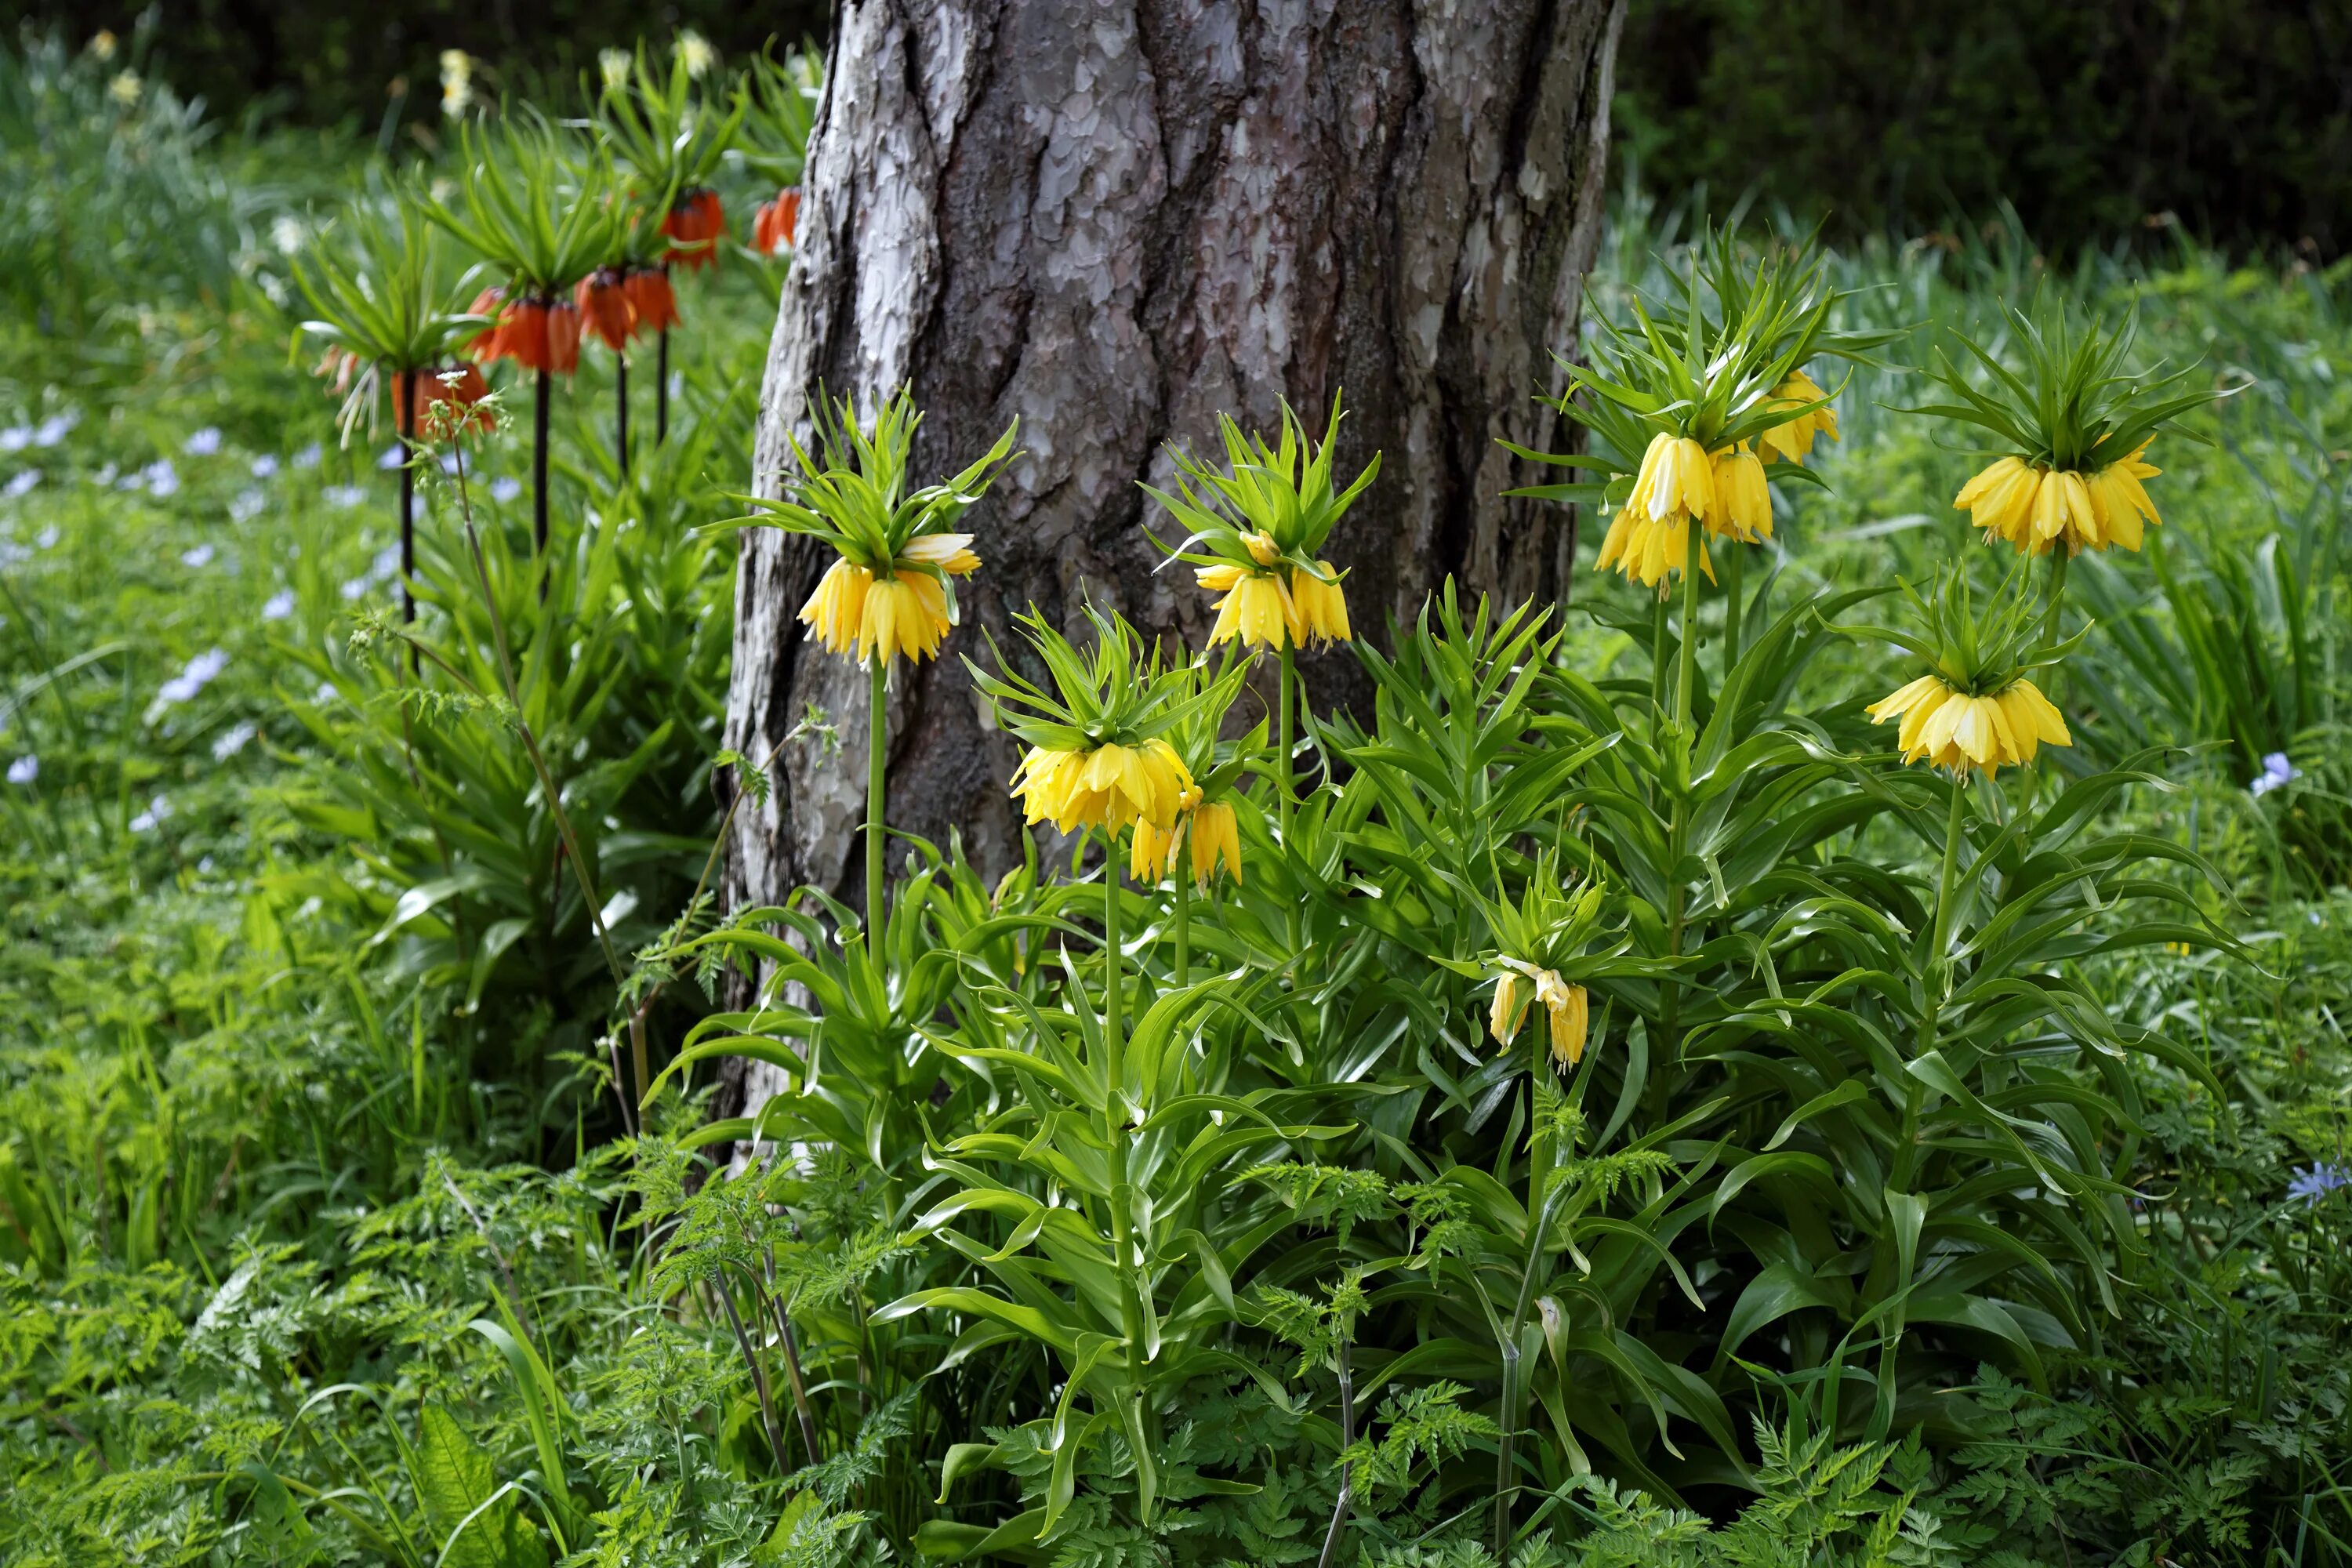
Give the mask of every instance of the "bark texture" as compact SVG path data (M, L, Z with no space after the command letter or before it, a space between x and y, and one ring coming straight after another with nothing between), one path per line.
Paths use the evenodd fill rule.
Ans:
M819 384L864 405L906 384L928 416L917 442L919 482L976 457L1016 416L1024 455L971 519L984 563L941 660L896 676L888 712L891 824L943 843L951 827L983 866L1017 858L1020 822L1003 787L1016 757L1009 738L982 729L959 658L1030 604L1067 626L1087 595L1147 627L1204 641L1210 598L1160 562L1143 528L1176 538L1136 482L1169 483L1166 443L1209 446L1220 411L1270 430L1285 396L1316 427L1344 388L1341 474L1382 452L1382 474L1332 538L1360 636L1410 616L1446 574L1508 600L1555 595L1573 563L1567 513L1500 493L1540 478L1496 443L1551 444L1557 418L1532 397L1559 380L1551 355L1573 353L1581 281L1599 240L1613 54L1625 0L844 0L807 174L799 251L785 284L763 391L753 483L772 494ZM826 562L805 542L761 530L744 536L728 743L757 759L814 708L839 727L840 752L796 741L778 755L771 799L737 814L727 889L735 902L775 900L805 881L856 894L866 717L863 675L803 641L794 617ZM1348 700L1360 667L1345 651L1303 661L1320 701Z

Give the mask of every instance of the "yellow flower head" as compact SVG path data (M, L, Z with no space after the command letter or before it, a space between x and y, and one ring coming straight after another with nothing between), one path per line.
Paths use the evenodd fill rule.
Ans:
M1712 479L1717 505L1716 513L1707 520L1710 531L1748 543L1772 537L1772 505L1762 460L1744 444L1714 455Z
M2062 715L2030 679L2021 677L1995 693L1973 696L1957 689L1937 674L1923 675L1864 710L1877 723L1899 719L1897 740L1904 762L1921 762L1958 773L1971 767L1989 775L2003 765L2021 765L2032 763L2041 742L2069 747L2072 740Z
M1530 1001L1541 1004L1546 1010L1551 1056L1559 1065L1571 1067L1580 1063L1585 1051L1589 1034L1589 997L1585 986L1566 982L1556 971L1538 968L1506 959L1507 972L1498 977L1489 1016L1490 1033L1499 1045L1508 1045L1517 1034ZM1532 995L1523 998L1519 991L1522 975L1530 983Z
M2148 443L2144 441L2132 453L2091 473L2085 480L2091 504L2107 543L2137 552L2143 540L2143 523L2160 525L2161 521L2141 480L2162 472L2144 460Z
M1759 438L1767 458L1800 463L1808 455L1817 436L1832 440L1840 439L1835 408L1825 403L1819 407L1795 416L1764 431ZM1825 391L1801 371L1793 372L1775 390L1767 406L1798 408L1825 398Z
M1220 864L1238 887L1243 880L1236 812L1230 801L1197 805L1191 813L1188 830L1191 867L1198 886L1206 889Z
M1704 521L1717 513L1713 461L1696 440L1660 434L1651 440L1629 499L1614 516L1596 563L1596 571L1614 567L1646 586L1659 586L1669 574L1686 570L1693 517ZM1700 545L1701 565L1712 581L1713 574L1703 541Z
M1101 826L1116 831L1139 821L1164 834L1174 830L1182 797L1195 786L1178 753L1163 740L1152 739L1134 748L1108 742L1087 751L1058 750L1032 746L1013 776L1013 794L1023 801L1029 824L1050 819L1060 832L1067 833L1087 826Z
M936 576L912 570L879 578L854 562L837 558L798 615L828 651L865 662L877 654L885 661L902 655L911 660L936 656L952 623L944 589Z
M1254 561L1261 567L1271 567L1280 558L1280 548L1270 533L1262 529L1242 534L1242 541Z
M898 554L898 563L905 564L931 566L950 575L965 576L976 572L982 564L981 559L970 547L974 536L965 533L936 533L918 537L909 541Z
M823 577L816 589L799 612L798 618L812 628L823 647L837 655L849 656L859 638L866 598L873 582L872 574L849 560L837 558Z
M1313 641L1351 641L1351 633L1345 596L1336 571L1328 561L1318 561L1317 570L1329 579L1301 568L1293 568L1288 576L1288 592L1293 612L1292 635L1294 643L1302 647Z
M1291 635L1298 616L1289 589L1281 575L1273 572L1252 572L1230 562L1197 568L1196 578L1203 588L1223 595L1215 606L1217 614L1208 642L1213 647L1238 637L1245 647L1255 645L1278 649Z

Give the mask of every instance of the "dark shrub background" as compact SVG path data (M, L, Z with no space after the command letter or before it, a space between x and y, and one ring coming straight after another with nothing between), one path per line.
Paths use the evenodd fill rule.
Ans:
M2042 245L2062 249L2140 229L2169 212L2194 235L2243 249L2294 248L2316 258L2339 255L2352 240L2352 10L2348 0L1633 0L1618 62L1617 143L1654 189L1672 193L1704 178L1718 212L1750 187L1809 214L1831 210L1834 227L1927 229L1993 214L2005 195Z
M1831 220L1833 232L1947 229L1993 216L2007 198L2040 243L2055 249L2160 233L2168 214L2196 236L2238 248L2333 258L2352 243L2352 0L1633 0L1618 66L1618 146L1654 190L1676 193L1703 179L1718 213L1748 191ZM498 80L556 103L601 47L693 26L730 57L827 31L828 0L163 0L153 41L165 76L221 110L408 137L438 129L437 53L457 47L486 61ZM130 36L139 6L0 0L0 18Z

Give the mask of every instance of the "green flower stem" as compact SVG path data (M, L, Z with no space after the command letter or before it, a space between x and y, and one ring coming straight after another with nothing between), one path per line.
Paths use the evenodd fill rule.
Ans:
M1935 1047L1942 1005L1949 990L1951 965L1948 953L1955 911L1953 891L1962 836L1967 775L1956 771L1951 786L1946 832L1928 950L1923 974L1923 996L1914 1060ZM1892 1427L1898 1352L1906 1316L1899 1300L1890 1310L1885 1344L1881 1349L1874 1414L1869 1430L1873 1442L1884 1437ZM1927 1087L1915 1077L1906 1082L1905 1117L1889 1191L1908 1193L1917 1178L1919 1137ZM1900 1293L1908 1281L1889 1280L1889 1292Z
M1664 651L1668 626L1668 596L1662 587L1654 604L1651 649L1651 706L1654 725L1664 717L1665 693Z
M1112 1240L1115 1268L1119 1279L1121 1318L1130 1374L1129 1397L1139 1403L1145 1331L1142 1303L1137 1282L1129 1164L1129 1120L1123 1110L1124 1026L1122 1015L1123 965L1120 922L1121 880L1117 831L1105 831L1104 982L1104 1033L1107 1076L1103 1133L1108 1154Z
M1671 743L1682 748L1684 761L1677 772L1680 782L1669 805L1667 862L1665 872L1668 897L1666 957L1678 959L1685 941L1686 893L1680 874L1687 827L1691 713L1696 660L1698 595L1696 562L1685 565L1683 579L1683 601ZM1676 1036L1683 981L1679 973L1665 989L1662 1013L1662 1048L1672 1049ZM1663 1059L1653 1076L1654 1110L1663 1112L1668 1080Z
M1744 563L1748 547L1735 539L1729 542L1722 583L1726 600L1721 684L1727 687L1741 650Z
M869 731L866 857L866 943L868 955L877 963L882 939L884 908L884 848L886 798L887 718L887 658L878 648L870 661Z
M2064 589L2072 552L2061 544L2053 548L2048 597L2041 639L2045 647L2056 644L2060 638ZM2060 668L2053 665L2042 672L2045 696L2055 705L2059 686Z
M1279 821L1285 850L1288 851L1293 800L1292 703L1296 677L1294 650L1286 637L1280 648L1277 729L1278 793Z
M1698 569L1696 558L1685 567L1679 648L1674 717L1677 729L1688 728L1691 714L1697 640Z
M1189 920L1190 881L1183 864L1191 850L1190 837L1194 825L1188 822L1171 868L1174 881L1173 910L1174 956L1173 964L1173 984L1179 991L1189 985Z

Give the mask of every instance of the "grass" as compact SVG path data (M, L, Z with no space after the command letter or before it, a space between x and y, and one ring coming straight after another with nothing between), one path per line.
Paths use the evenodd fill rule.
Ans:
M51 205L0 227L58 242L15 259L26 307L0 323L0 1548L11 1562L818 1563L995 1517L1038 1490L1049 1458L1007 1438L1001 1473L946 1479L911 1458L977 1440L992 1410L1015 1425L1011 1388L1052 1380L1034 1347L950 1357L919 1325L872 1326L863 1281L904 1261L864 1229L872 1200L838 1172L792 1195L809 1252L765 1261L769 1274L834 1268L803 1330L883 1347L898 1365L957 1360L973 1431L893 1435L912 1420L884 1373L817 1389L833 1470L799 1480L800 1504L775 1479L800 1466L792 1396L744 1375L726 1271L764 1261L726 1249L740 1214L697 1206L684 1151L630 1146L604 1034L613 991L536 782L495 701L434 709L411 695L383 553L394 535L383 433L339 442L331 405L291 353L286 257L271 237L369 187L364 149L211 137L156 88L130 112L107 108L102 80L58 48L1 51L10 200ZM1988 1368L1969 1442L1916 1443L1869 1459L1874 1482L1843 1496L1933 1498L1944 1543L1912 1542L1913 1561L2352 1560L2352 1192L2287 1195L2296 1169L2344 1167L2352 1133L2352 772L2337 708L2346 696L2343 520L2352 469L2352 273L2242 266L2184 247L2147 268L2118 251L2051 268L2014 241L1867 247L1835 262L1853 325L1901 328L1887 365L1922 363L1951 327L1997 332L1998 308L2042 289L2104 310L2137 298L2148 356L2196 361L2234 389L2194 428L2211 443L2166 443L2166 519L2147 566L2089 574L2101 620L2079 669L2077 756L2168 748L2101 826L2188 846L2221 869L2220 886L2191 885L2244 947L2076 963L2116 1019L2166 1024L2210 1078L2135 1065L2145 1253L2117 1261L2126 1310L2040 1388ZM544 602L526 567L528 493L497 482L526 473L514 442L489 444L472 492L507 620L533 671L520 709L580 791L602 908L625 952L656 945L696 885L716 822L710 774L731 599L723 548L687 531L742 467L774 280L732 255L686 301L676 462L625 490L608 461L610 385L602 360L559 402L559 549L565 563ZM1780 601L1916 574L1966 540L1951 487L1965 461L1892 410L1922 400L1918 379L1866 366L1839 391L1843 439L1780 524ZM1269 1490L1199 1513L1223 1552L1305 1561L1338 1489L1308 1407L1219 1392L1186 1437L1195 1472L1245 1465ZM1611 1487L1579 1481L1524 1553L1564 1562L1749 1562L1736 1529L1704 1539ZM1364 1548L1385 1563L1467 1561L1432 1516L1411 1446L1475 1445L1445 1398L1380 1407L1367 1401L1366 1494L1427 1542ZM427 485L425 626L453 648L486 647L446 485ZM1840 1461L1775 1431L1751 1523L1790 1537ZM1594 296L1613 310L1677 238L1677 224L1637 195L1620 200ZM1605 676L1648 607L1597 578L1579 583L1565 665ZM1097 1451L1066 1561L1178 1552L1117 1534L1119 1460ZM1022 885L936 873L976 922L1017 905ZM658 1032L673 1047L708 1011L684 959ZM1867 651L1832 641L1807 680L1843 691L1872 672ZM708 1251L653 1246L640 1222L676 1212ZM671 1098L650 1131L690 1142L698 1109ZM2300 776L2257 795L2248 789L2273 749ZM1330 1261L1324 1232L1306 1227L1297 1257Z

